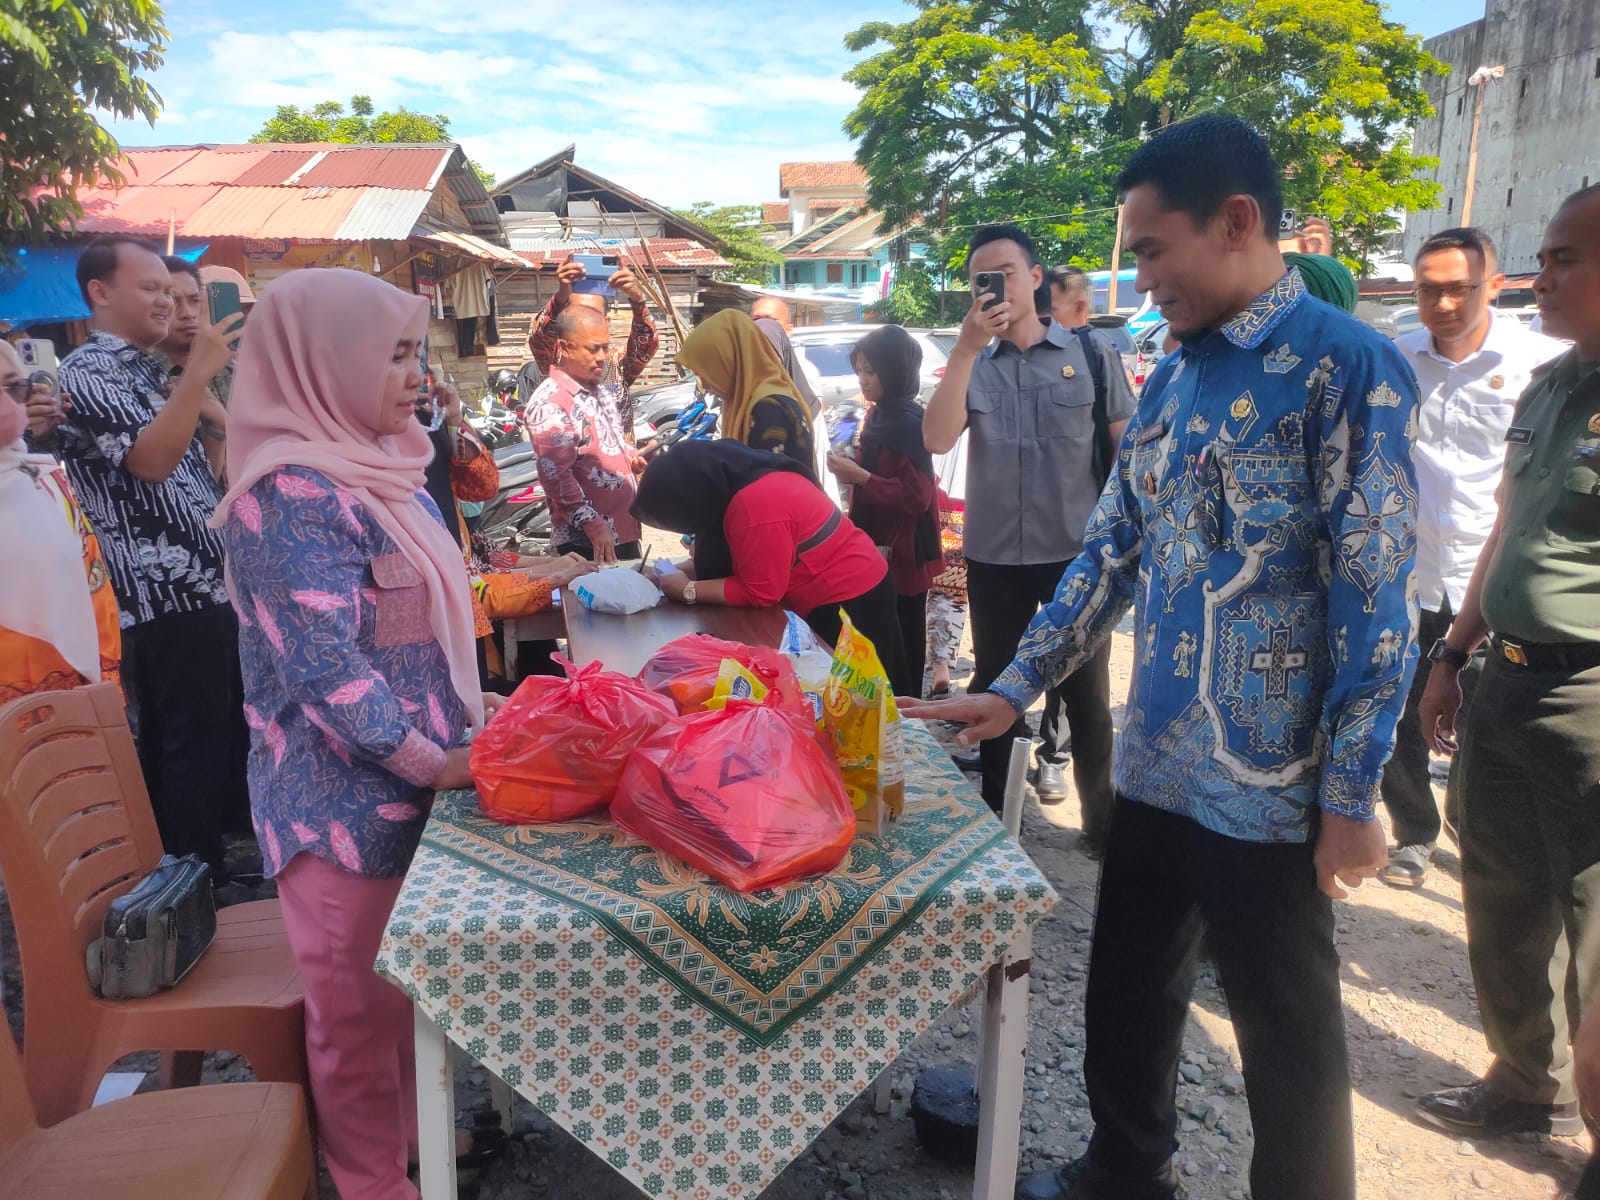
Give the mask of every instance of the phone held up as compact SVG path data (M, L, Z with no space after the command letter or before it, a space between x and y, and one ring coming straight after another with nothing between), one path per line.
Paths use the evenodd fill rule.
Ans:
M1285 207L1280 215L1279 234L1280 238L1286 237L1294 233L1296 229L1297 215L1295 211Z
M53 396L59 394L58 363L53 343L45 339L24 339L16 342L16 348L28 375L29 381L35 389L42 384L47 394Z
M574 256L574 261L585 269L585 277L572 285L573 292L599 295L605 297L615 296L615 291L607 281L620 269L619 256L614 254L579 254Z
M975 292L978 297L983 297L982 308L986 311L1003 302L1005 295L1005 276L1003 272L990 271L986 272L977 272L974 278Z
M214 325L221 323L233 315L243 311L240 290L237 283L214 281L206 284L209 321Z

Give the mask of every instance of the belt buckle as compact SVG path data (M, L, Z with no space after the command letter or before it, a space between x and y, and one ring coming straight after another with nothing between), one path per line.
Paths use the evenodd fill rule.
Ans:
M1500 643L1501 652L1506 660L1518 666L1528 666L1528 659L1526 653L1521 645L1502 639Z

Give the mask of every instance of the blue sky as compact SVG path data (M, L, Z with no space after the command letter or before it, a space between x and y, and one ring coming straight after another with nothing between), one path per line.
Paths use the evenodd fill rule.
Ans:
M857 95L840 77L855 59L842 45L844 35L868 20L904 21L913 10L901 0L811 0L798 4L712 0L581 0L452 4L445 0L284 0L262 5L223 5L202 0L168 0L165 19L172 38L165 64L153 79L166 107L154 130L142 122L114 122L110 128L126 146L245 141L278 106L369 94L379 109L399 106L446 115L469 155L503 178L575 142L580 163L660 202L680 207L701 199L732 203L777 199L777 170L782 161L847 158L853 149L840 127ZM1428 37L1482 14L1479 2L1443 6L1435 0L1390 0L1393 16Z

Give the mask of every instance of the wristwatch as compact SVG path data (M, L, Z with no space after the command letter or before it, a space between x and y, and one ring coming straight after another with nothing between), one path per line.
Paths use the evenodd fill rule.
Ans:
M684 603L691 605L696 603L696 580L689 580L686 584L682 595L682 599Z
M1470 652L1454 649L1448 646L1444 638L1439 638L1433 645L1427 655L1428 659L1433 662L1442 662L1458 671L1465 669L1471 657Z

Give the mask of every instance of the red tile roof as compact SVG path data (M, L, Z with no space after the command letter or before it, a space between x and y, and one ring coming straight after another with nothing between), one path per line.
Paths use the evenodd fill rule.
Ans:
M866 172L859 164L847 160L831 162L795 162L780 164L780 195L787 196L791 188L859 187L864 190L867 182Z
M856 202L850 199L829 199L827 200L817 200L810 203L808 207L813 218L819 218L836 213L846 208L853 206Z
M790 205L785 202L763 202L762 207L762 218L764 223L768 225L779 225L791 223L792 218Z

